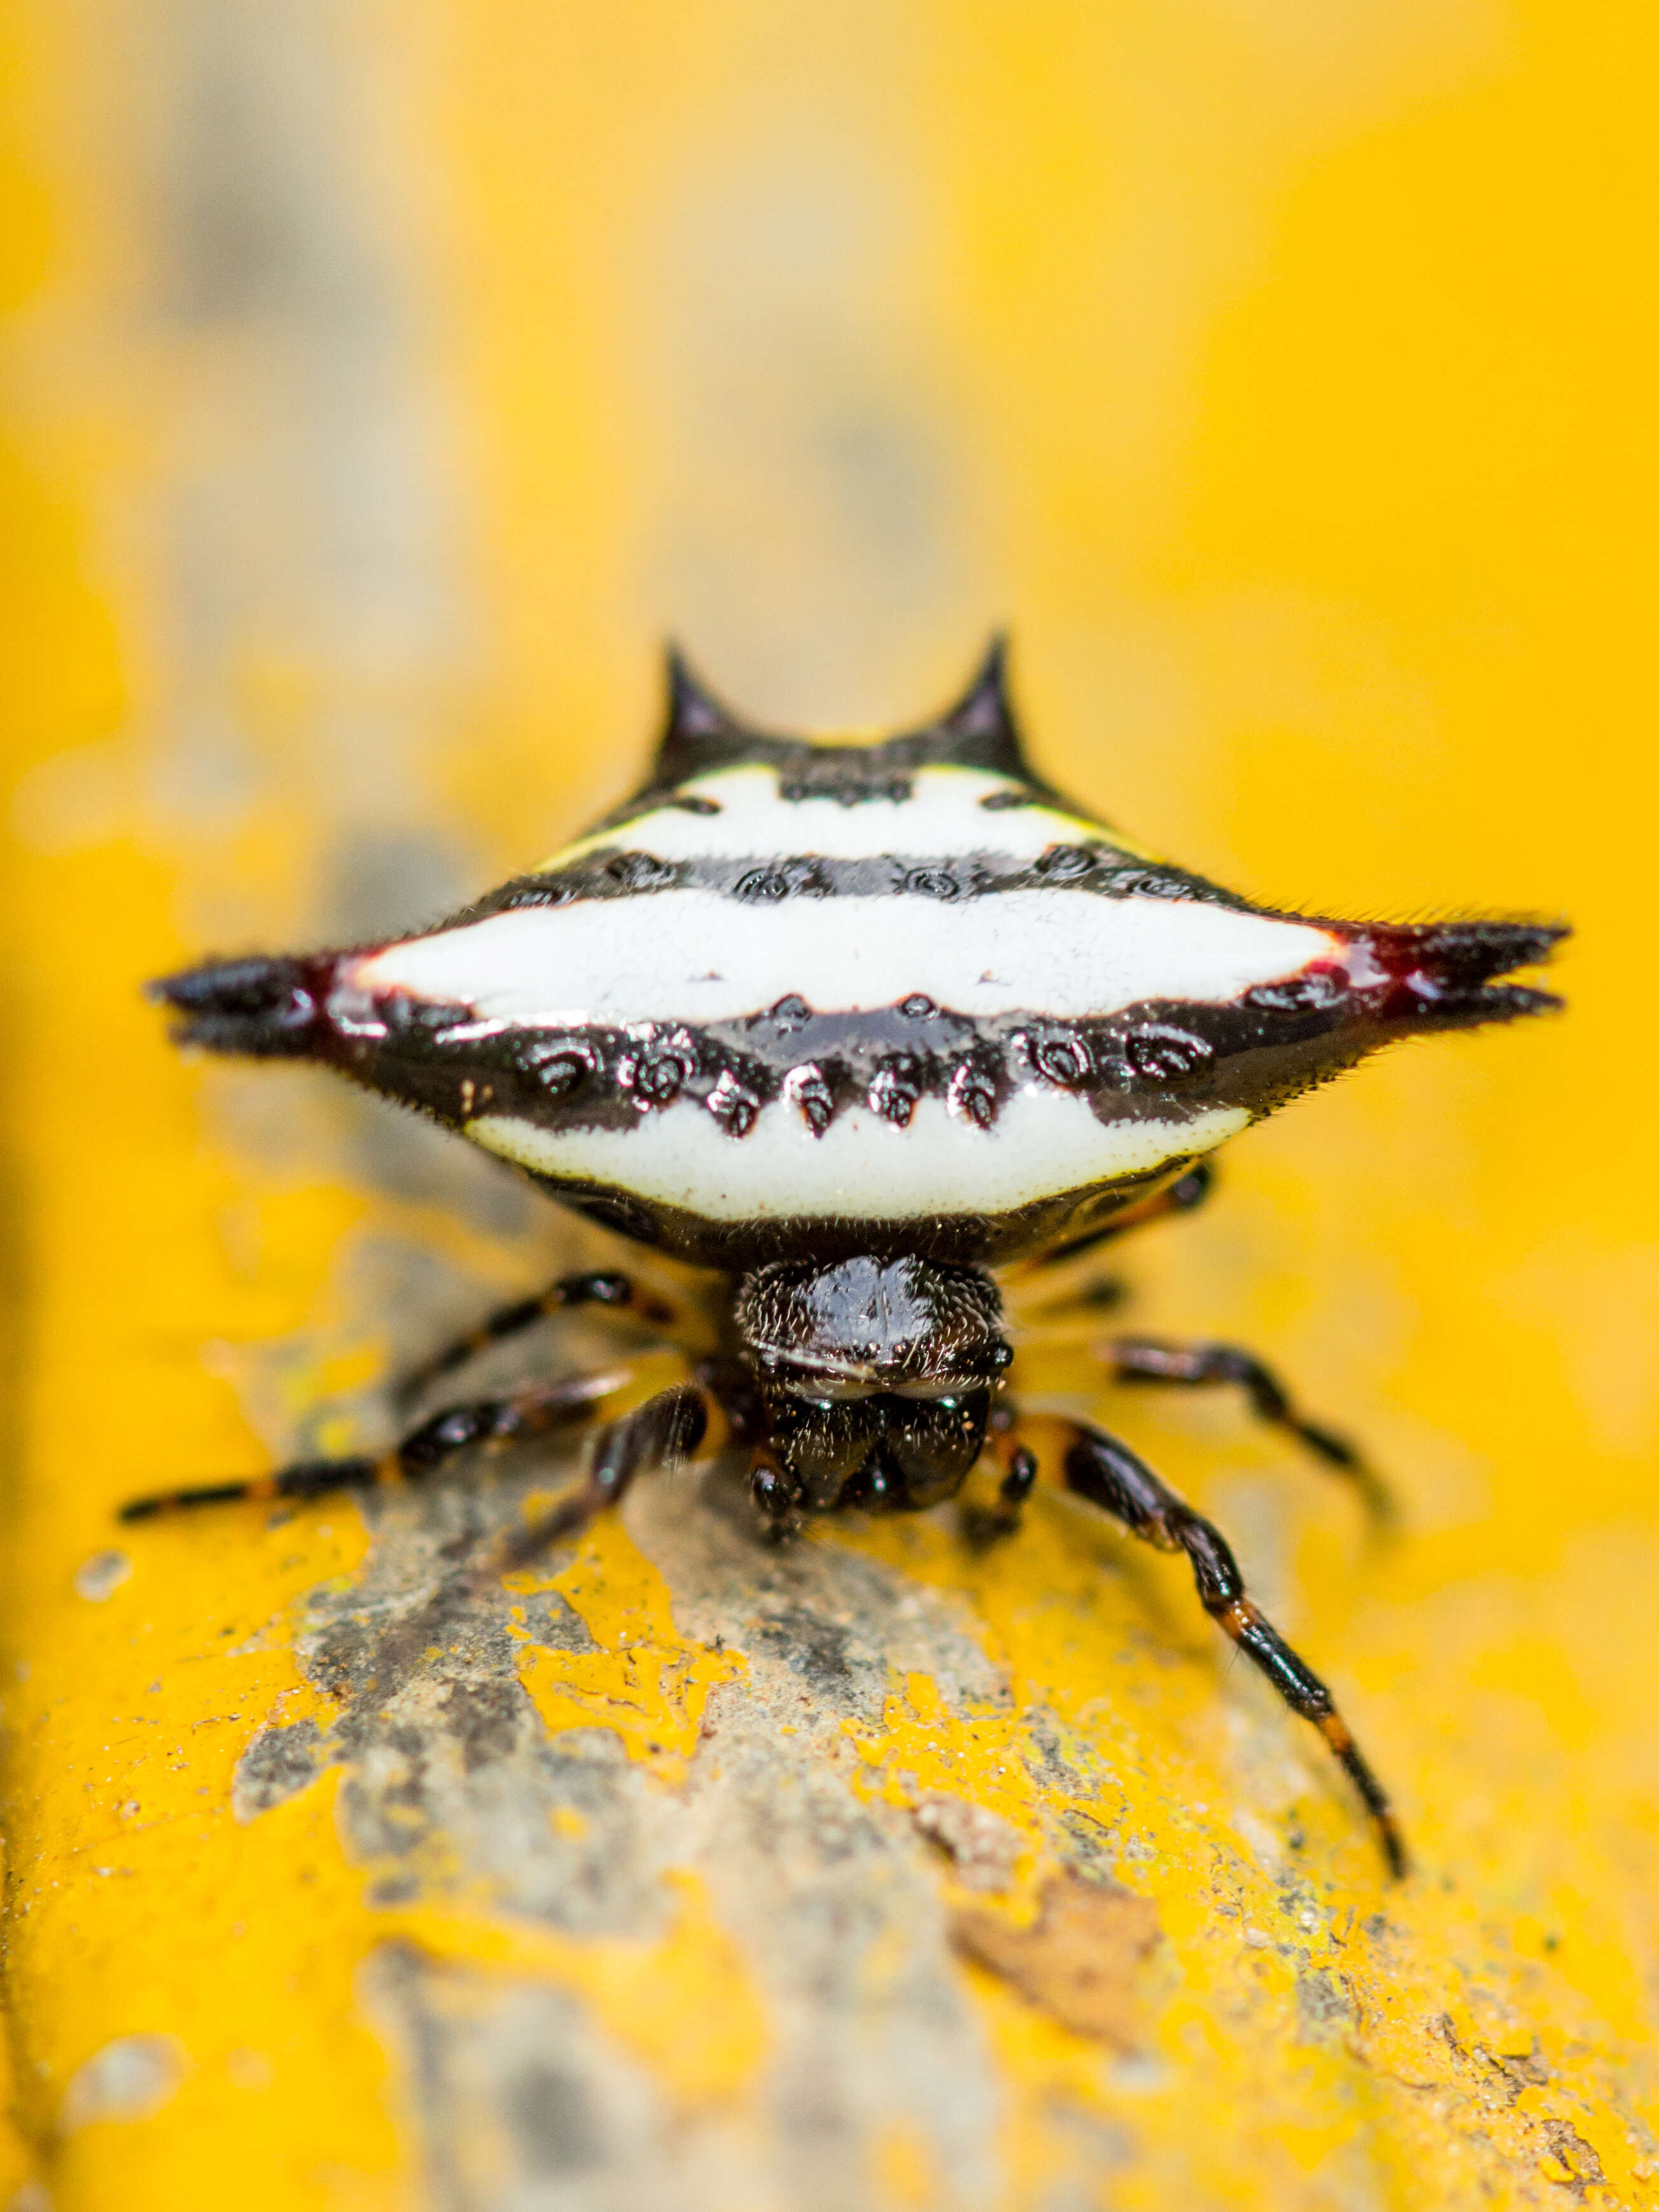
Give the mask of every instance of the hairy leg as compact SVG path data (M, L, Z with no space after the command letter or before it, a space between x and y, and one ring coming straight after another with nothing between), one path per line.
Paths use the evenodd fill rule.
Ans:
M508 1539L492 1565L495 1572L523 1565L546 1548L580 1533L599 1512L617 1504L637 1475L693 1455L708 1431L711 1404L704 1391L694 1383L674 1384L609 1425L596 1437L589 1468L583 1482L541 1516Z
M1212 1342L1186 1344L1126 1335L1103 1346L1103 1356L1110 1363L1114 1379L1125 1384L1201 1388L1229 1384L1241 1389L1255 1418L1292 1436L1327 1468L1353 1485L1374 1522L1380 1527L1394 1519L1394 1502L1386 1486L1351 1442L1302 1415L1273 1372L1255 1356L1238 1346Z
M1289 1706L1318 1729L1354 1784L1372 1820L1391 1875L1402 1878L1409 1868L1405 1845L1388 1795L1354 1741L1328 1690L1249 1599L1231 1550L1215 1526L1195 1512L1127 1447L1088 1424L1066 1422L1063 1469L1066 1487L1110 1514L1134 1535L1162 1550L1187 1554L1200 1601L1212 1619L1265 1675Z
M123 1522L140 1522L169 1511L240 1501L315 1496L345 1490L392 1486L431 1477L463 1450L480 1443L501 1443L591 1420L600 1402L627 1383L626 1371L611 1371L529 1387L508 1395L460 1404L431 1415L386 1452L298 1462L251 1479L181 1488L130 1500L118 1511Z
M1063 1267L1131 1231L1171 1215L1190 1212L1206 1201L1214 1188L1214 1170L1207 1162L1200 1161L1171 1182L1146 1198L1125 1206L1101 1227L1050 1249L1032 1264L1038 1272Z
M1030 1310L1030 1317L1058 1316L1078 1310L1099 1311L1120 1302L1125 1288L1115 1278L1089 1275L1084 1265L1109 1243L1134 1230L1169 1217L1190 1212L1206 1202L1214 1187L1214 1170L1202 1160L1152 1195L1127 1206L1099 1227L1010 1269L1004 1279L1006 1291L1018 1308Z
M538 1293L496 1308L477 1326L450 1342L399 1379L393 1388L394 1402L407 1404L439 1377L452 1372L488 1346L512 1338L552 1313L594 1304L666 1334L690 1334L701 1339L707 1332L693 1325L702 1320L630 1275L613 1271L589 1271L560 1277Z

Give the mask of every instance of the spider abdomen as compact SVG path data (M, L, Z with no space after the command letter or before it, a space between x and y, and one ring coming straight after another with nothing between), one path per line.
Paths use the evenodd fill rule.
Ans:
M296 960L217 963L159 987L188 1016L184 1035L221 1049L314 1057L438 1118L610 1225L706 1263L738 1267L782 1255L917 1250L948 1261L1003 1261L1091 1227L1294 1094L1393 1035L1530 1010L1543 994L1490 987L1490 978L1548 948L1552 932L1504 923L1385 931L1263 909L1188 872L1163 866L1039 782L1023 759L994 659L963 703L928 729L872 746L818 746L752 732L723 714L677 669L670 728L647 789L595 830L440 927L392 943Z

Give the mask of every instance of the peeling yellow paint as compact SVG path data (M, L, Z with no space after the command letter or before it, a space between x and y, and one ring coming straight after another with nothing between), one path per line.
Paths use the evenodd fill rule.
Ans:
M764 2009L744 1959L714 1917L701 1881L687 1870L672 1869L664 1878L673 1905L670 1928L659 1942L574 1939L524 1923L435 1906L393 1909L381 1917L384 1936L410 1943L430 1957L483 1974L545 1979L580 1994L605 2027L643 2061L679 2106L685 2111L726 2103L752 2088L769 2045Z
M941 2203L939 2179L929 2144L915 2131L896 2128L884 2134L874 2147L874 2185L879 2201L894 2206L896 2212L930 2212Z
M1024 1765L1024 1724L1020 1711L977 1702L961 1713L951 1711L931 1677L914 1672L884 1703L882 1729L876 1730L849 1723L843 1725L870 1771L869 1780L887 1803L911 1808L933 1791L959 1795L1017 1828L1029 1847L1015 1863L1015 1873L1028 1893L1035 1880L1042 1834L1039 1815L1040 1794Z
M674 1628L668 1591L659 1573L631 1542L619 1520L613 1517L595 1523L568 1566L550 1577L524 1572L506 1577L507 1588L522 1592L549 1588L559 1592L586 1626L599 1649L592 1653L556 1650L524 1640L517 1656L518 1676L550 1734L574 1728L603 1727L616 1732L629 1755L670 1787L684 1781L687 1762L696 1750L711 1692L744 1672L743 1655L689 1644Z
M965 1968L1002 2057L1012 2203L1033 2203L1073 2169L1056 2106L1106 2106L1134 2113L1141 2142L1169 2144L1114 2182L1126 2206L1164 2208L1179 2189L1250 2212L1327 2205L1331 2177L1351 2147L1391 2209L1419 2207L1426 2160L1451 2176L1445 2201L1529 2204L1532 2179L1599 2166L1607 2203L1648 2204L1654 2177L1650 2139L1632 2105L1633 2049L1595 2017L1619 1990L1619 1962L1598 1953L1593 1912L1565 1900L1555 1935L1541 1938L1535 1921L1511 1921L1475 1871L1434 1864L1405 1889L1389 1889L1367 1869L1364 1832L1310 1749L1305 1767L1290 1742L1287 1772L1297 1777L1292 1826L1321 1836L1307 1866L1346 1869L1337 1887L1284 1860L1260 1863L1214 1795L1225 1765L1194 1741L1216 1735L1215 1660L1176 1629L1148 1690L1105 1705L1079 1631L1097 1613L1103 1651L1115 1647L1111 1618L1128 1594L1102 1570L1106 1540L1070 1502L1036 1495L1022 1559L973 1554L944 1526L891 1522L834 1534L971 1600L987 1641L1015 1686L1009 1711L943 1709L936 1685L915 1675L887 1703L883 1729L858 1738L860 1754L891 1801L908 1803L929 1787L963 1790L1033 1838L1058 1814L1097 1817L1097 1806L1041 1786L1023 1717L1045 1703L1076 1726L1069 1753L1127 1796L1132 1848L1124 1877L1157 1905L1165 1948L1151 1977L1160 1999L1156 2037L1125 2070L975 1966ZM1006 1910L1014 1923L1030 1918L1042 1854L1025 1858ZM1196 2094L1206 2115L1201 2132L1181 2128Z
M14 2036L9 2032L0 2038L0 2200L9 2204L33 2173L34 2165L28 2146L15 2124L18 2101L13 2059ZM4 1871L3 1842L0 1839L0 1875Z

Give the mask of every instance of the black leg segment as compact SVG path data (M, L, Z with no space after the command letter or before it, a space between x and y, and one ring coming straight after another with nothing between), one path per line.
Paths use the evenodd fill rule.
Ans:
M1204 1203L1214 1188L1214 1170L1208 1162L1200 1161L1147 1199L1127 1206L1099 1228L1054 1247L1034 1264L1043 1270L1063 1267L1086 1253L1130 1231L1167 1216L1190 1212Z
M675 1306L629 1275L617 1272L588 1271L559 1278L540 1292L499 1307L474 1328L453 1341L405 1375L393 1387L394 1401L406 1404L439 1377L453 1371L490 1345L510 1339L552 1313L587 1305L598 1305L664 1331L672 1330L683 1316Z
M1143 1200L1129 1204L1101 1226L1059 1245L1012 1270L1007 1285L1019 1297L1034 1297L1054 1280L1063 1285L1079 1262L1128 1232L1169 1216L1188 1213L1205 1203L1214 1186L1214 1170L1208 1162L1198 1161L1172 1182ZM1103 1310L1122 1301L1127 1287L1114 1277L1097 1277L1074 1288L1062 1287L1053 1303L1037 1307L1037 1313L1050 1318L1074 1309Z
M513 1441L588 1420L603 1398L615 1394L628 1379L623 1372L609 1372L529 1387L510 1395L458 1405L430 1416L386 1453L300 1462L251 1480L193 1486L136 1498L120 1507L119 1519L132 1523L174 1510L239 1501L309 1497L349 1490L385 1487L428 1479L471 1446Z
M697 1385L684 1382L669 1388L609 1425L597 1436L585 1481L538 1519L509 1539L497 1563L497 1571L524 1565L545 1548L580 1533L597 1514L618 1502L636 1475L691 1457L703 1440L708 1426L709 1401Z
M1220 1343L1178 1344L1158 1339L1127 1336L1115 1340L1104 1348L1115 1380L1122 1383L1197 1388L1229 1384L1241 1389L1255 1418L1295 1437L1325 1466L1353 1484L1373 1521L1381 1525L1394 1518L1394 1502L1381 1479L1347 1439L1301 1415L1274 1373L1254 1355L1239 1347Z
M1076 1423L1064 1462L1066 1486L1111 1514L1137 1536L1165 1551L1186 1553L1204 1608L1267 1677L1289 1706L1317 1728L1357 1787L1376 1827L1391 1874L1398 1879L1408 1870L1404 1844L1387 1794L1357 1747L1328 1689L1249 1599L1236 1561L1221 1532L1194 1510L1123 1444L1092 1426Z

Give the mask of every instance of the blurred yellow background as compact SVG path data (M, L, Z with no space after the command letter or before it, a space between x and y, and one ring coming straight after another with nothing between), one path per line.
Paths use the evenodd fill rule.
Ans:
M524 1281L549 1236L485 1175L362 1129L319 1079L178 1064L137 986L198 951L337 939L421 921L528 864L629 787L645 760L668 632L757 720L813 729L911 725L951 694L994 623L1012 628L1016 690L1040 769L1160 851L1260 896L1359 915L1534 910L1571 917L1565 1021L1402 1050L1243 1140L1212 1211L1136 1253L1137 1324L1258 1343L1390 1469L1407 1507L1402 1541L1374 1556L1340 1501L1239 1435L1231 1408L1130 1404L1122 1429L1224 1522L1396 1789L1425 1873L1389 1905L1393 1946L1345 1963L1368 2056L1266 2032L1250 2009L1252 1955L1177 1915L1205 1832L1147 1790L1145 1887L1163 1898L1182 1997L1158 2087L1116 2078L981 1989L1012 2114L985 2204L1187 2211L1659 2203L1650 2042L1658 1988L1659 1218L1648 1155L1659 1067L1652 994L1656 18L1626 0L844 0L821 6L350 0L23 0L5 23L3 486L8 1363L4 1640L14 2186L19 2209L218 2203L332 2208L415 2203L404 2063L353 1990L357 1963L385 1936L316 1790L249 1827L222 1812L233 1763L276 1699L303 1700L281 1608L364 1553L355 1508L302 1515L274 1549L248 1521L193 1524L143 1595L76 1592L120 1498L158 1478L255 1466L380 1364L359 1255L380 1236L430 1240L481 1285ZM1185 1787L1225 1796L1206 1723L1220 1667L1189 1630L1170 1712L1134 1717ZM1121 2130L1123 2159L1055 2194L1061 2093ZM1332 1796L1310 1846L1362 1918L1378 1900L1365 1841ZM871 2170L870 2205L944 2205L927 2153L899 2142ZM659 1996L718 2013L720 1972Z

